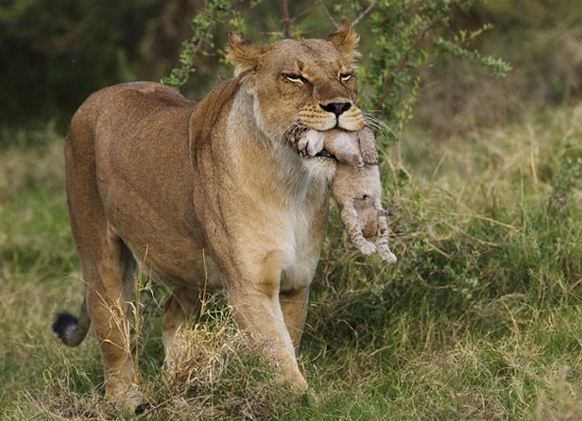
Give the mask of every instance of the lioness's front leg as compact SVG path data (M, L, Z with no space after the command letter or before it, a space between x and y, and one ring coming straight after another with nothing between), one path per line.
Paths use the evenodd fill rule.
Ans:
M298 392L304 392L307 388L307 383L299 370L291 337L287 329L279 300L279 291L281 272L279 253L275 252L268 255L261 263L253 276L243 275L242 279L233 280L227 290L229 300L232 307L234 316L240 329L247 334L260 348L265 350L266 356L274 361L286 381Z
M199 314L201 307L201 301L200 299L198 289L176 288L167 303L163 321L162 334L162 340L164 345L165 357L165 369L169 371L167 373L171 375L184 352L188 346L187 340L181 334L182 330L188 328Z
M309 286L305 286L289 291L281 292L279 297L285 324L294 345L295 351L299 349L302 333L303 333L308 306L309 292Z

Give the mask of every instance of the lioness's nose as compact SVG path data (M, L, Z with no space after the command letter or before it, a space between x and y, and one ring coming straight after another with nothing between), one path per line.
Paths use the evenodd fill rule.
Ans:
M320 107L325 111L334 113L337 116L341 115L344 112L350 109L352 104L349 102L331 102L333 103L321 104L320 102Z

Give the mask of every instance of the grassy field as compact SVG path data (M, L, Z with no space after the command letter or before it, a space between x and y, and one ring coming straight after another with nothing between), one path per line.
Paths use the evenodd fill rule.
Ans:
M383 266L379 260L362 258L350 247L334 212L312 295L308 325L299 359L312 390L304 399L290 398L264 363L250 354L218 299L212 300L201 317L206 321L191 332L193 352L176 382L162 381L159 368L163 359L159 325L161 301L167 292L143 279L137 326L143 339L135 344L146 393L153 407L143 418L152 419L232 418L414 419L581 419L582 411L582 104L575 108L561 108L525 117L513 125L436 143L421 132L411 132L396 153L385 154L383 168L386 202L393 211L393 249L400 261L394 266ZM0 407L2 419L124 418L102 398L102 373L96 341L93 334L77 349L66 349L49 330L54 312L61 309L78 310L83 288L68 223L63 185L62 139L50 126L41 131L0 132Z

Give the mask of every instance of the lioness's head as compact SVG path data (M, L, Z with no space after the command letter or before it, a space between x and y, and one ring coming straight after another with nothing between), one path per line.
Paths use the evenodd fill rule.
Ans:
M255 116L259 127L272 141L284 141L285 134L298 128L326 131L337 127L349 131L357 131L363 128L364 120L361 112L355 104L357 92L355 77L355 61L358 55L355 49L359 38L350 25L344 25L326 40L320 39L307 39L303 40L285 39L261 46L245 41L238 35L230 34L228 50L230 59L236 64L236 74L241 76L241 86L253 97Z

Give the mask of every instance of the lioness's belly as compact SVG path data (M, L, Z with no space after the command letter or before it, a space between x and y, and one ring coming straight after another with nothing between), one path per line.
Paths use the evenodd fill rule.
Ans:
M189 225L186 221L193 220L193 216L178 215L180 208L185 208L176 203L172 206L158 207L159 203L152 203L141 196L135 187L125 183L118 183L119 188L109 188L107 213L113 228L132 252L145 274L172 287L189 285L214 289L220 286L219 274L215 264L207 252L200 233L193 224Z

